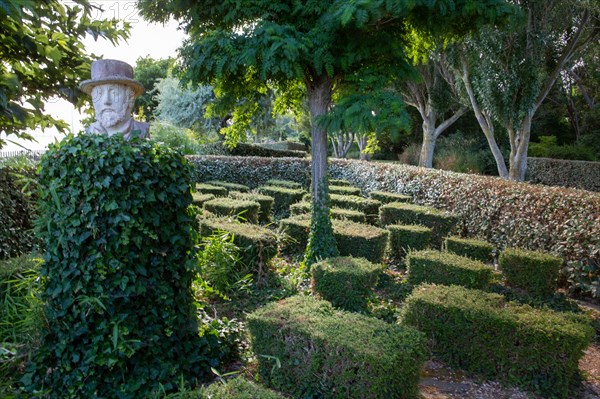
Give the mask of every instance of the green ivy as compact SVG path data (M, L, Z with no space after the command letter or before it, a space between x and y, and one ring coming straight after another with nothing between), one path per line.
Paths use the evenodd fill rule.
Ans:
M330 215L330 203L328 191L328 179L326 175L323 182L317 186L322 190L320 198L323 198L323 203L318 206L313 206L312 211L311 226L307 246L305 251L304 262L305 266L310 266L314 263L332 257L339 256L336 240L333 233L333 228Z
M41 394L46 398L146 398L161 387L168 393L176 389L175 383L184 379L191 383L210 376L210 367L219 363L218 340L215 332L200 334L191 287L195 266L193 262L196 237L190 212L192 169L180 154L164 145L136 139L126 143L121 136L81 135L76 137L70 136L50 149L41 160L38 233L47 251L41 273L46 281L43 294L47 322L40 350L34 354L23 380L27 392Z

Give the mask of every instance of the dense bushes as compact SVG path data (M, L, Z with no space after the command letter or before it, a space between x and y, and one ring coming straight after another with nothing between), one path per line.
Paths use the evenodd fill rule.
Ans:
M274 200L273 210L274 212L274 216L278 218L290 216L290 206L295 203L301 201L306 192L301 189L296 189L274 186L263 186L258 188L258 192L264 195L271 196Z
M350 311L365 311L367 308L367 300L369 295L377 283L384 268L381 264L374 264L363 258L341 257L332 258L313 264L311 268L312 282L312 287L314 292L319 294L322 298L332 303L335 307Z
M217 197L223 197L227 195L228 191L225 187L212 185L213 184L200 183L195 185L195 187L197 191L198 192L205 195L211 194Z
M557 288L557 280L559 273L561 263L561 259L551 255L539 252L521 250L514 248L506 248L500 255L499 260L499 264L508 285L524 290L535 296L548 296L553 294Z
M205 210L220 216L235 216L239 219L253 223L258 223L260 205L258 202L247 200L241 200L230 198L219 198L204 202L203 206Z
M434 354L450 364L486 377L505 381L537 392L547 397L567 399L570 385L578 369L578 362L594 333L587 320L550 311L534 309L528 306L506 302L501 295L455 286L424 285L416 288L408 299L403 309L402 322L415 327L432 339Z
M296 296L266 306L249 315L247 320L252 350L258 358L260 375L272 387L295 397L309 397L349 399L400 398L417 398L420 371L425 358L424 340L421 334L411 328L399 326L358 314L334 310L328 302L318 301L311 297ZM275 365L274 358L280 366Z
M494 249L492 245L484 241L475 239L469 239L452 236L453 237L447 237L444 242L444 246L446 250L461 256L467 257L484 262L492 261Z
M253 193L244 193L233 191L229 192L229 196L236 199L254 201L260 204L259 221L262 223L269 223L271 219L271 215L274 203L274 199L270 196Z
M329 184L329 194L347 195L360 196L362 191L358 188L349 186L337 186Z
M222 143L212 143L214 144L202 145L197 149L198 153L206 155L224 155L248 157L273 157L277 158L286 157L293 157L302 158L306 157L306 151L290 150L283 150L267 148L263 146L246 143L238 143L235 148L229 148Z
M543 158L528 158L528 167L526 180L532 183L553 186L569 187L598 192L600 192L600 162L574 161L570 160Z
M379 208L381 206L381 202L373 199L364 198L360 196L352 195L347 195L331 194L330 197L331 205L333 206L360 211L364 213L369 223L375 224L378 218Z
M330 208L330 212L332 217L337 219L348 220L353 221L359 223L365 223L366 219L365 214L359 211L349 209L337 208ZM291 215L298 215L307 214L311 213L312 204L309 202L298 202L290 206Z
M386 192L382 191L371 191L369 195L373 199L377 200L384 204L392 202L412 202L412 198L410 196L402 194Z
M11 168L0 168L0 259L5 259L25 253L31 250L34 242L32 221L35 213L35 199L30 197L22 192L20 184L14 174L23 174L27 176L33 173L31 170L18 170Z
M208 377L219 360L218 341L215 335L200 335L191 285L194 272L194 221L188 212L191 196L192 169L182 156L165 146L142 140L124 141L122 136L82 135L67 138L47 152L40 162L40 213L39 234L46 250L41 273L46 280L43 296L48 323L43 334L42 345L29 366L24 381L29 392L44 390L45 398L90 398L94 397L131 398L148 397L161 386L167 391L175 390L174 384L182 378L191 381Z
M493 269L481 262L454 254L432 250L423 250L409 253L406 259L408 274L408 280L411 284L416 285L423 283L429 283L449 285L460 285L469 288L486 289L492 281L492 277Z
M249 187L245 185L241 184L227 182L215 180L212 180L205 183L210 185L224 187L229 192L233 191L242 192L247 192L249 191Z
M431 228L419 225L389 225L385 228L390 232L389 237L389 246L392 257L403 259L408 252L412 250L423 250L430 247L432 232Z

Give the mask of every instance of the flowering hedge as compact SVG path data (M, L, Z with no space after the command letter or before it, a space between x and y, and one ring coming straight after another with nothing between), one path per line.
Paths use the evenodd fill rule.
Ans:
M500 178L457 173L396 164L334 159L330 161L330 177L334 179L347 179L366 193L373 191L387 191L411 195L417 204L431 206L452 212L459 217L459 230L465 237L478 237L487 240L501 250L509 246L549 252L562 257L566 262L563 266L563 271L568 277L570 288L600 297L600 198L600 194L581 190L511 182ZM226 180L255 187L273 178L297 181L307 186L310 179L310 163L309 159L238 157L191 157L199 181L215 179Z

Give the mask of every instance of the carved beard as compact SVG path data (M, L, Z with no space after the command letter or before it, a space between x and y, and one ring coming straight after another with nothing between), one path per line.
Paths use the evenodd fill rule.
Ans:
M126 113L126 109L117 110L111 109L104 109L98 117L98 121L106 128L114 127L123 122L127 119L128 115Z

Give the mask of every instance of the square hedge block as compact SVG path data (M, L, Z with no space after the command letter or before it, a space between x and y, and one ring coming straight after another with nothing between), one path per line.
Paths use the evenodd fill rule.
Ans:
M408 203L412 202L412 196L396 193L381 191L373 191L369 193L370 198L371 198L379 201L384 204L395 202Z
M499 265L502 272L506 279L506 283L510 286L521 289L535 296L550 296L556 291L559 272L562 263L562 259L553 255L541 252L524 250L516 248L508 248L501 252L499 259Z
M445 239L444 244L444 249L458 255L467 257L487 263L493 261L493 256L494 246L486 241L476 239L472 239L450 236Z
M203 207L205 210L219 216L233 216L242 221L246 221L252 223L258 223L258 220L260 205L257 201L242 200L230 198L216 198L212 200L204 202Z
M274 203L273 197L265 195L254 193L247 193L234 191L230 191L229 196L234 199L247 200L258 202L260 206L259 217L259 222L266 224L270 222Z
M290 214L290 206L295 203L301 201L306 192L306 190L281 187L277 186L262 186L257 189L258 193L272 197L274 199L273 212L273 216L278 219L288 217Z

